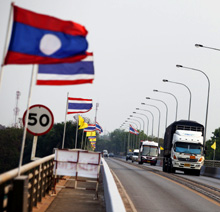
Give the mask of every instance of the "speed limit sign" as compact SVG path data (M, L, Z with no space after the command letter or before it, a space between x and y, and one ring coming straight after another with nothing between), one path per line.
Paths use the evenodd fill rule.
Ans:
M27 131L36 136L42 135L47 133L48 132L49 132L52 127L54 122L54 118L52 113L50 109L43 105L37 104L38 105L34 105L29 108L29 114L28 118ZM23 116L23 124L25 125L27 110L26 110Z

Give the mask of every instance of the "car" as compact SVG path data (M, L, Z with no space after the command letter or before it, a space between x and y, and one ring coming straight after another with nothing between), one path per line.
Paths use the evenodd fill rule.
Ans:
M126 156L126 161L127 161L132 159L133 152L128 152Z
M103 157L109 157L108 151L107 150L103 150Z
M140 149L134 149L132 157L131 161L132 159L132 164L134 161L138 162L139 150Z
M114 153L109 153L109 157L114 157Z

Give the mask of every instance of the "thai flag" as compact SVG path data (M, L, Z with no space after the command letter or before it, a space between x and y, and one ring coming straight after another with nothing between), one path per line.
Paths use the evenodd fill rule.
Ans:
M86 39L87 31L84 26L74 22L70 21L66 21L53 17L33 12L13 5L14 12L13 16L14 20L12 29L12 33L10 42L8 52L5 59L4 64L46 64L55 63L74 62L79 61L86 57L87 55L86 51L88 47L88 43Z
M38 72L38 74L36 84L39 85L69 85L83 84L88 83L92 83L94 79L94 74L93 57L91 52L91 56L87 56L86 58L79 62L72 63L52 64L43 65L39 65Z
M138 135L139 133L137 130L130 125L129 132L133 134Z
M103 130L101 126L100 126L98 122L96 122L96 129L99 133L100 135L103 131Z
M88 127L84 129L84 132L88 132L95 131L96 130L96 126L92 124L88 124Z
M93 105L92 104L92 99L86 99L78 98L74 98L68 97L68 109L67 114L79 113L83 113L87 112L91 110Z

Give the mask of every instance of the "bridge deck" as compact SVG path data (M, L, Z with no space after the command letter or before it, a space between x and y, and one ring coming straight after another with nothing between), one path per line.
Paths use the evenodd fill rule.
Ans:
M100 179L100 181L98 189L98 198L96 197L95 192L94 190L85 190L69 188L62 188L49 206L46 210L46 212L68 212L72 211L77 212L105 212L106 210L104 200L104 192L103 188L102 179ZM95 188L95 183L78 182L78 183L77 187L90 188ZM74 181L67 181L65 184L66 187L74 187ZM45 211L40 209L39 212Z

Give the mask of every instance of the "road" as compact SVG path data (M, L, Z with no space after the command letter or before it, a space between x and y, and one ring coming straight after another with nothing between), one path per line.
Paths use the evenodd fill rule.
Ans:
M215 202L204 196L199 194L194 191L174 182L149 171L144 170L140 168L133 166L112 158L106 158L106 162L107 162L109 166L116 175L124 187L128 195L133 203L135 207L138 212L186 212L191 211L206 212L220 212L220 204ZM213 182L210 178L200 177L196 179L198 179L204 183L207 181L212 184L215 184L215 180ZM220 186L219 180L216 180L218 184L216 187ZM159 167L155 167L155 169L162 169ZM196 176L185 176L191 178Z

